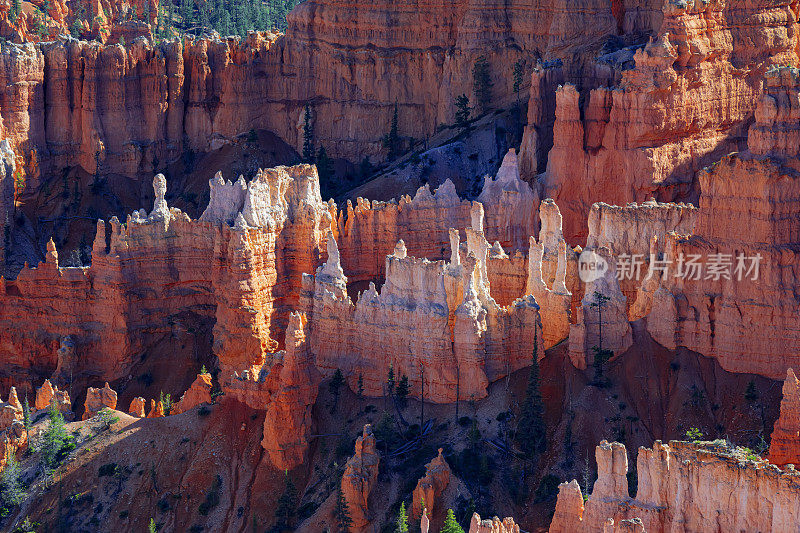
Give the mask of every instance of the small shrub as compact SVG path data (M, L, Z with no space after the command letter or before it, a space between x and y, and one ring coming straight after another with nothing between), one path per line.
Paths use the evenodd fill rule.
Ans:
M119 466L115 463L110 463L103 465L99 468L98 473L98 477L110 476L114 476L119 470Z
M204 502L200 504L198 511L200 515L204 516L208 515L209 511L218 505L220 500L220 492L222 484L222 479L220 475L217 475L208 493L207 494Z

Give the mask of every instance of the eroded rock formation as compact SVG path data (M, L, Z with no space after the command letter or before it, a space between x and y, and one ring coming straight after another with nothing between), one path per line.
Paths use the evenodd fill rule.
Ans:
M569 243L581 245L586 236L586 221L592 202L603 201L619 205L655 196L661 200L697 199L698 188L694 173L728 153L740 149L748 116L752 113L761 91L761 75L772 66L796 64L797 17L789 0L771 3L714 1L703 3L665 2L650 39L643 48L627 48L601 57L593 67L595 84L574 76L564 66L554 65L533 75L531 101L546 92L545 104L530 106L523 167L529 173L545 171L542 178L545 195L555 198L565 215L565 235ZM553 116L552 149L548 145L546 122ZM547 95L556 91L554 107ZM604 69L614 70L614 75L602 75ZM544 165L543 153L550 149ZM744 20L759 20L754 25ZM601 86L611 81L612 87Z
M646 531L656 533L678 529L700 533L724 530L789 531L800 515L799 474L794 471L784 472L764 461L753 461L737 450L728 448L724 443L693 443L674 441L667 445L657 441L652 449L640 448L637 461L638 489L635 497L629 497L627 475L628 470L626 449L620 444L603 442L597 449L598 478L585 506L578 482L560 484L557 507L549 532Z
M211 375L207 373L197 374L196 379L176 404L171 407L170 415L176 415L185 412L199 405L212 402L211 393L212 388ZM133 409L133 402L130 407Z
M800 383L793 370L789 368L782 390L783 394L780 409L780 415L774 426L771 438L769 452L769 462L781 466L788 464L800 465Z
M354 455L347 461L341 483L341 490L342 496L347 503L352 521L351 529L355 532L365 531L370 521L368 502L369 496L377 481L380 458L376 450L376 441L370 425L366 425L361 436L356 441Z
M430 516L441 505L440 498L450 482L451 472L450 468L442 454L442 449L439 449L437 456L426 465L426 469L425 476L419 480L413 492L412 500L411 515L413 518L421 517L424 508Z
M116 409L117 398L117 394L114 390L110 388L109 384L106 382L105 386L101 389L90 387L87 390L82 420L86 420L95 416L103 409L107 408L112 410Z
M797 177L798 151L794 140L798 129L796 96L800 83L800 76L795 68L771 69L766 75L764 95L759 98L748 141L750 150L729 156L698 174L702 193L696 222L690 235L669 234L665 239L666 256L676 268L682 268L683 276L675 270L661 277L660 287L652 295L652 310L647 320L648 330L659 343L670 349L682 346L719 360L722 367L728 371L756 373L781 380L789 368L800 366L800 335L796 300L788 287L795 287L800 276L800 263L796 249L800 239L800 225L795 214L800 204L800 183ZM690 258L696 266L690 269Z
M507 517L501 521L497 516L492 519L481 520L480 514L474 513L471 519L469 533L520 533L520 527L514 522L513 518Z

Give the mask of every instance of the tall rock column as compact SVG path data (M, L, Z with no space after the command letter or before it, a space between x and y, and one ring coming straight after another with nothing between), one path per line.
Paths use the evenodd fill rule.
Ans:
M352 521L350 531L354 533L364 532L369 524L368 505L368 498L377 481L380 458L376 450L376 440L372 432L371 425L364 425L363 434L356 441L354 455L347 462L341 483L341 492L348 506Z
M774 426L769 451L769 459L771 463L781 466L788 464L794 464L800 466L800 383L793 370L789 368L783 387L783 396L780 408L780 415Z
M321 378L314 364L313 356L309 350L306 316L300 313L291 313L286 334L286 348L282 363L279 367L273 368L271 372L278 372L279 378L278 390L271 398L267 410L264 423L264 433L261 445L268 453L271 461L276 468L287 470L297 467L304 461L312 424L312 408L315 403Z

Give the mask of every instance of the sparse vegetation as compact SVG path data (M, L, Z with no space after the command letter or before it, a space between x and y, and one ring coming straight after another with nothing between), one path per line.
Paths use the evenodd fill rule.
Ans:
M687 440L693 442L697 442L703 440L704 435L701 430L695 427L691 427L690 429L686 431L685 435Z
M448 509L445 521L439 533L464 533L464 529L460 526L455 517L455 515L452 509Z
M348 505L340 489L338 495L337 502L334 514L339 533L349 533L352 522Z
M491 80L490 67L487 57L481 56L474 63L472 72L473 80L473 90L476 97L477 104L482 112L488 111L491 103L492 95L492 88L493 84Z
M19 505L25 500L26 494L20 479L21 474L19 465L12 453L0 476L0 516L6 517L13 508Z
M205 500L199 505L198 511L200 515L205 516L214 508L219 504L220 498L220 493L223 481L220 475L216 475L216 476L208 492L207 492Z
M540 389L540 379L538 357L538 330L534 336L534 347L525 398L521 407L520 415L515 438L523 452L528 458L532 458L544 452L547 446L546 426L544 420L544 406Z
M46 470L56 467L75 447L75 437L67 433L63 416L58 409L51 405L49 411L49 425L42 438L40 451L42 463Z
M470 101L467 95L463 94L455 98L455 104L456 110L455 117L456 127L463 129L468 129L471 111Z

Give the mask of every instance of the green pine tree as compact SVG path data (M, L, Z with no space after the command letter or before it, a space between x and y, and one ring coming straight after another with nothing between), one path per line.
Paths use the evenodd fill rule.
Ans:
M363 398L364 391L363 374L359 372L358 380L357 384L358 390L357 394L359 399Z
M302 155L304 163L313 163L315 155L314 140L314 126L312 120L311 108L309 104L306 104L304 110L303 143L303 151Z
M290 526L290 522L294 518L298 501L298 492L287 471L285 473L285 487L284 492L278 500L277 507L275 514L278 525L285 528Z
M455 99L456 114L455 115L456 126L463 129L468 128L470 116L471 111L469 98L464 93Z
M332 182L334 177L334 168L332 159L328 156L324 147L320 147L316 157L316 164L319 178L321 184L328 184Z
M544 419L544 406L540 389L540 377L538 359L538 330L534 337L534 349L527 387L521 410L516 433L516 440L523 452L530 458L544 452L547 446L546 427Z
M402 503L397 517L395 529L393 533L409 533L408 520L404 501Z
M335 510L335 518L339 529L339 533L349 533L352 522L352 518L351 518L348 505L340 489L338 496L337 503Z
M399 154L401 150L401 145L399 133L398 118L398 106L396 102L390 126L390 132L384 137L383 142L384 147L388 150L388 159L391 160L395 159Z
M339 397L341 388L345 381L341 370L337 369L334 374L329 384L329 389L333 397L333 401L332 412L335 412L337 410L338 402Z
M400 379L397 386L396 394L399 404L401 408L405 408L410 391L409 381L407 376L403 374Z
M439 533L464 533L463 529L458 523L455 517L454 513L452 509L448 509L447 515L444 523Z
M75 446L74 437L67 433L63 417L59 410L52 404L49 409L49 425L42 438L40 448L41 458L46 468L54 468Z
M393 366L393 362L390 366L388 373L387 384L388 392L391 397L394 394L395 384L395 375Z
M9 15L10 21L11 19L12 24L15 24L21 12L22 7L21 4L21 0L12 0L11 9Z
M517 101L519 106L520 96L520 90L523 82L524 74L524 62L521 58L520 60L516 61L513 67L513 71L512 75L513 81L513 90L517 97Z
M30 410L28 401L27 392L23 401L23 421L26 432L29 438L31 423Z
M151 518L151 519L148 526L148 533L156 533L157 531L157 527L155 522L153 518Z
M8 461L0 477L0 502L2 505L0 512L0 516L7 516L13 507L17 506L25 500L26 494L23 488L20 480L21 474L19 465L12 453L9 457Z
M482 112L487 112L490 106L492 97L492 84L489 63L485 56L481 56L475 61L472 72L473 76L473 88L476 98L476 100Z

